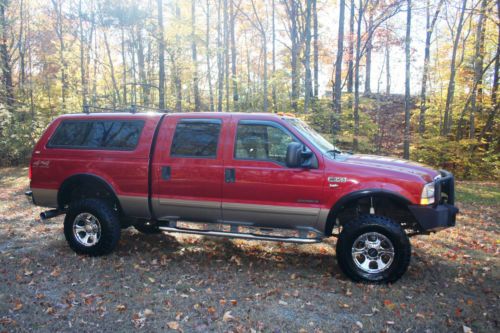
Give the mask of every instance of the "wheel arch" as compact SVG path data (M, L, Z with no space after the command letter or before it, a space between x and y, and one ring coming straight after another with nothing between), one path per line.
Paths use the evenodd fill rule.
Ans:
M330 210L327 217L325 229L325 235L331 235L337 219L347 208L352 206L364 199L370 198L388 200L397 208L409 213L408 205L412 204L411 200L396 192L382 189L364 189L347 194L336 201L332 208Z
M117 207L120 212L122 211L121 207L120 202L116 193L112 186L104 179L98 175L87 173L73 175L64 180L59 188L57 195L57 200L58 206L61 210L71 201L73 193L76 189L86 187L91 188L97 192L100 190L108 193L112 200L116 203Z

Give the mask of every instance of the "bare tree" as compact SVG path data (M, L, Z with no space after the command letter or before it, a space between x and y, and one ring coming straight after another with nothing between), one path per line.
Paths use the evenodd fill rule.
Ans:
M313 27L313 53L314 67L313 71L314 83L314 97L316 101L319 96L319 44L318 23L317 4L317 0L312 0L312 5Z
M420 134L424 134L425 130L425 114L427 107L426 105L427 101L426 91L427 87L427 82L429 74L430 52L431 38L442 6L445 0L439 0L431 22L430 11L430 2L431 1L427 0L426 17L426 36L425 43L424 60L422 78L420 100L419 132Z
M209 99L210 111L213 112L214 110L214 100L212 84L211 62L210 41L210 0L206 0L206 41L205 45L206 51L207 75L207 79L209 88Z
M66 60L64 55L65 51L65 45L63 31L63 25L62 4L62 0L51 0L53 5L56 16L56 24L55 29L59 44L59 58L60 64L61 86L61 109L65 111L66 105L66 92L67 88L66 75Z
M159 85L158 89L159 95L159 109L165 109L165 62L164 58L165 52L164 29L163 16L163 0L157 0L158 28L158 44L159 78Z
M354 53L354 38L355 32L354 33L355 10L355 5L354 0L350 0L350 7L349 30L349 37L348 42L349 40L348 53L348 62L347 85L347 89L348 93L353 93L353 75Z
M403 149L403 156L406 160L410 158L410 117L411 107L410 84L410 71L411 55L410 51L411 43L411 31L412 9L412 5L411 0L407 0L406 32L405 39L405 121Z
M333 90L333 107L335 112L340 116L341 110L342 82L342 74L343 48L344 35L345 7L345 0L340 0L339 5L339 20L338 31L337 48L337 52L335 64L335 74ZM332 132L335 133L337 129L335 127Z
M304 84L305 88L304 111L306 114L309 109L310 100L313 95L312 92L312 79L310 61L311 37L311 1L307 1L306 5L305 22L305 29L304 33L305 35L305 39L304 62L303 60L305 71L305 77Z
M450 76L448 86L445 109L444 114L443 126L441 130L441 135L448 135L451 129L452 117L452 109L454 94L455 87L456 65L456 59L458 47L460 43L461 34L463 27L464 21L464 17L467 4L467 0L463 0L461 6L457 28L455 34L455 38L453 44L452 54L450 66Z
M200 111L200 104L201 104L199 91L198 80L199 82L198 73L197 48L196 39L196 33L195 29L196 21L196 0L191 0L191 39L192 60L194 69L193 72L193 85L194 105L195 103L194 111Z

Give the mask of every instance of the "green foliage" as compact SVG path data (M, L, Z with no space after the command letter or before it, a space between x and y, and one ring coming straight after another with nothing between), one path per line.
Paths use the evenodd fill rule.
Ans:
M413 160L436 167L443 168L452 171L458 179L500 179L500 155L494 151L499 142L494 142L487 146L478 144L476 140L472 140L466 139L458 141L449 141L439 136L428 138L415 138L416 142L412 145L411 154Z

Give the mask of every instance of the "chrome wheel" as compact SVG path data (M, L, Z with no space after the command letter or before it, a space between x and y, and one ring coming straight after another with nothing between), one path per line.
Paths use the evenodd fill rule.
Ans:
M94 246L99 240L101 236L101 226L99 220L93 215L89 213L81 213L76 216L73 222L73 234L75 239L82 245L88 247Z
M385 236L376 232L371 232L360 235L354 242L352 248L352 258L357 267L367 273L372 274L379 273L388 269L394 261L394 247L391 241Z

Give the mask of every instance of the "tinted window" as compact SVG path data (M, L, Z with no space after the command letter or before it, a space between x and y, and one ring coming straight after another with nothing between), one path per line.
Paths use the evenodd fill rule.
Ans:
M48 144L48 148L65 148L88 149L133 150L137 145L142 129L144 125L144 121L121 121L105 120L97 121L63 121L58 127Z
M286 155L288 144L296 140L292 135L280 128L271 125L261 124L239 124L237 130L237 134L235 150L235 158L242 159L269 160L284 163L286 159Z
M216 156L219 135L220 131L221 123L219 120L181 120L177 125L171 148L171 156L188 157L198 157L215 158Z

